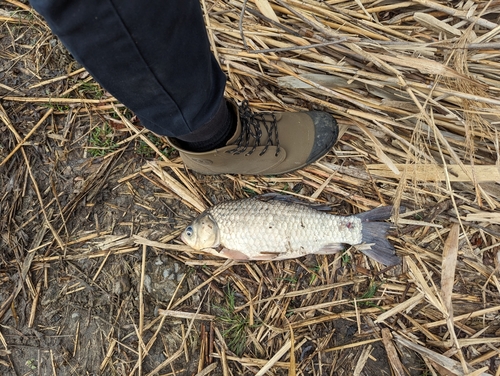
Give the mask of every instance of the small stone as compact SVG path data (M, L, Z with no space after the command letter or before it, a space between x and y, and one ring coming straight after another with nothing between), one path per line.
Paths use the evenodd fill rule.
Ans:
M151 293L152 289L152 280L150 276L149 275L145 275L144 280L144 286L149 293Z

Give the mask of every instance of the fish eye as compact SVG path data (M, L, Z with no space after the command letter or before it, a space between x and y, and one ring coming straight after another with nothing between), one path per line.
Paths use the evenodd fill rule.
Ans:
M193 230L192 226L188 226L185 231L185 234L190 237L193 235Z

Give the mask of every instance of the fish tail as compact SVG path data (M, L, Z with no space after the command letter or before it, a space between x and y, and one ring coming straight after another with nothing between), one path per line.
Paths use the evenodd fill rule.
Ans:
M398 264L401 262L401 258L396 255L394 247L387 239L387 233L393 226L391 223L381 222L390 218L393 209L392 205L378 208L356 215L362 222L362 242L365 244L371 244L370 249L362 249L361 251L369 257L385 265L389 266ZM400 211L404 211L403 206Z

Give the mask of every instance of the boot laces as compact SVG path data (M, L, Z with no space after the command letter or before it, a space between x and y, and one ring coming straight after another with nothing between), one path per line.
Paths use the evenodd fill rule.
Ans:
M278 136L277 121L274 113L263 113L255 114L251 111L247 100L244 100L239 108L241 127L241 132L236 141L237 147L227 152L234 154L247 153L244 155L251 155L261 143L265 131L267 139L264 149L259 154L259 156L263 155L268 150L269 146L276 146L276 156L280 153L280 148ZM265 119L265 115L271 116L272 120ZM247 151L250 147L251 149Z

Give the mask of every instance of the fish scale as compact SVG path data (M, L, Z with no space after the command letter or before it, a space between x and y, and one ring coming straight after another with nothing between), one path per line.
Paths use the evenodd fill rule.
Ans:
M250 199L243 203L237 201L224 203L214 207L208 211L217 223L220 233L220 243L229 249L242 250L252 259L262 253L278 253L280 258L300 257L308 253L318 253L329 244L337 244L342 243L357 244L361 243L361 222L358 218L336 216L321 212L302 205L293 206L286 202L274 201L267 202L256 199Z
M302 202L289 196L274 194L266 194L250 198L220 203L206 210L187 227L181 235L181 239L193 248L218 256L240 260L278 260L299 257L309 254L333 254L343 249L343 244L357 245L366 243L360 250L368 256L386 265L394 265L400 262L400 258L395 254L394 248L386 238L387 231L392 227L390 223L382 222L391 216L392 206L375 208L367 212L349 216L341 216L325 213L325 208Z

